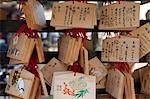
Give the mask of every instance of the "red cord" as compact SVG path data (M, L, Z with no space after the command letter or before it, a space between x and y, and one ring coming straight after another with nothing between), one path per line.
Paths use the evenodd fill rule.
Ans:
M23 24L18 30L16 33L16 36L18 36L22 33L24 33L29 37L33 38L37 38L38 36L38 34L36 30L32 30L29 28L28 28L27 24Z
M32 55L28 65L27 64L26 69L32 73L37 77L39 77L38 70L37 72L38 66L37 67L38 58L37 53L36 53L32 54Z
M117 69L122 72L126 72L130 73L130 65L129 67L128 63L124 62L117 62L115 63L114 64L114 69Z
M65 33L65 34L70 36L74 38L81 37L82 39L86 39L87 40L86 32L85 29L79 28L74 28L72 29L67 29Z
M76 76L76 72L82 73L82 68L79 64L78 62L74 62L76 63L72 63L74 64L69 66L71 71L75 72L74 73L74 76Z

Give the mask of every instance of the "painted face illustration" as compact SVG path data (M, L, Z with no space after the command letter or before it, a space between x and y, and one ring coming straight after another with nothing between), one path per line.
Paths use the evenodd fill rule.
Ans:
M21 78L19 78L16 85L16 88L20 95L23 95L24 93L24 89L25 85L24 84L24 80Z

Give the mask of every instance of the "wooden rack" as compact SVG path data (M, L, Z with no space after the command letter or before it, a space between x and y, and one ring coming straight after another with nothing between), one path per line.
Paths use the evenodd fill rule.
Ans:
M17 31L21 25L25 23L27 21L23 20L19 21L15 20L1 20L0 23L0 32L5 33L11 32L13 33ZM56 32L63 32L66 30L55 30L55 28L50 26L50 24L49 26L50 20L47 20L47 24L46 28L44 28L40 31L38 32L49 32L47 33ZM51 58L56 57L57 59L58 53L59 52L44 52L45 57L46 61L43 63L47 63ZM6 52L0 52L0 64L8 64L8 58L6 58ZM102 30L98 29L98 25L93 28L95 29L86 29L87 32L116 32L113 30ZM101 52L89 52L89 58L93 57L94 56L98 56L100 59L100 56ZM140 26L146 24L144 23L150 22L150 20L140 20ZM103 90L97 90L97 95L100 94L105 94L107 93ZM144 3L150 2L149 0L135 0L138 1L142 1L141 4L146 4ZM39 0L42 1L60 1L58 0ZM144 57L139 61L143 61L141 62L145 61L145 57ZM104 1L102 2L107 1L105 0L96 0L99 1ZM139 86L137 82L135 86L139 87L137 86ZM95 0L87 0L90 1L97 1ZM97 23L99 23L99 20L97 20ZM121 32L125 32L123 31L125 30L121 30ZM20 1L18 0L12 0L15 1ZM108 1L112 1L113 0L106 0ZM126 32L130 32L131 31L124 31ZM8 0L4 0L2 1L6 1ZM131 0L126 0L129 1Z
M0 32L16 32L19 28L19 27L27 21L24 20L19 21L17 20L1 20L0 23ZM50 25L50 20L47 20L47 24L45 28L44 28L40 31L38 32L50 32L48 33L55 32L63 32L66 30L55 30L55 28L51 26ZM103 30L98 29L98 25L93 28L95 29L86 29L87 32L115 32L119 30ZM145 23L150 22L150 20L140 20L140 26L144 25ZM120 30L122 32L129 32L131 31L124 30ZM99 20L97 20L97 25L99 22Z

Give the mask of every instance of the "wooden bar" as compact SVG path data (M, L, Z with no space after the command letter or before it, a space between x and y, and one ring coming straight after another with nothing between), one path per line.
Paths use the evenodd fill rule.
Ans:
M8 32L16 32L19 28L19 27L27 21L23 20L19 21L17 20L1 20L0 23L0 32L5 32L3 33ZM52 32L63 32L66 30L55 30L55 27L53 27L49 25L50 21L51 20L47 20L47 27L42 29L42 30L38 32L49 32L47 33ZM98 25L93 28L95 29L86 29L87 32L117 32L115 31L119 32L117 31L126 32L124 31L130 32L130 30L102 30L98 29ZM140 26L146 24L144 23L150 22L150 20L140 20ZM97 20L97 25L99 22L99 20Z

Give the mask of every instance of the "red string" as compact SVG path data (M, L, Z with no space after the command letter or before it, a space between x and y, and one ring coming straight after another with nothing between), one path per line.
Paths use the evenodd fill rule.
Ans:
M39 77L38 70L37 72L38 67L37 64L38 58L37 53L33 53L29 62L28 66L21 68L24 69L24 68L31 72L36 76ZM29 37L33 38L37 38L38 36L38 34L36 30L31 30L33 29L28 28L27 24L23 24L18 30L16 33L16 36L18 36L22 33L26 33L24 34L27 35ZM19 5L19 10L22 11L21 5L22 6L24 4L24 0L21 0L20 4ZM26 18L19 16L15 17L18 19L16 20L20 20L21 18L24 19Z
M16 33L16 36L19 36L23 31L24 33L25 27L26 29L26 24L23 24L18 30Z
M82 73L82 68L79 64L78 62L74 62L76 63L72 63L74 64L69 66L71 71L75 72L74 73L74 76L76 76L76 72Z
M18 36L22 33L26 33L24 34L27 35L29 37L33 38L37 38L38 36L38 34L36 30L32 30L29 28L28 28L27 24L23 24L18 30L16 33L16 36Z
M31 58L28 65L27 64L26 69L32 73L37 77L39 77L38 71L37 70L38 68L37 63L38 59L37 52L36 54L32 54Z
M31 30L33 29L28 28L28 32L26 32L26 35L28 35L28 37L34 38L38 38L38 34L36 30Z
M118 63L114 63L114 68L117 69L122 72L126 72L130 73L130 65L129 67L128 63L124 62L116 62Z
M80 37L84 40L87 40L86 32L85 29L81 28L75 28L71 29L67 29L65 33L65 34L70 36L74 38ZM78 62L73 63L75 64L69 66L71 71L75 72L74 73L74 76L76 76L76 72L80 72L81 74L82 70L82 67L80 66Z
M67 29L65 33L65 34L70 36L74 38L81 37L82 39L86 39L87 40L86 32L85 29L79 28L74 28L72 29Z

